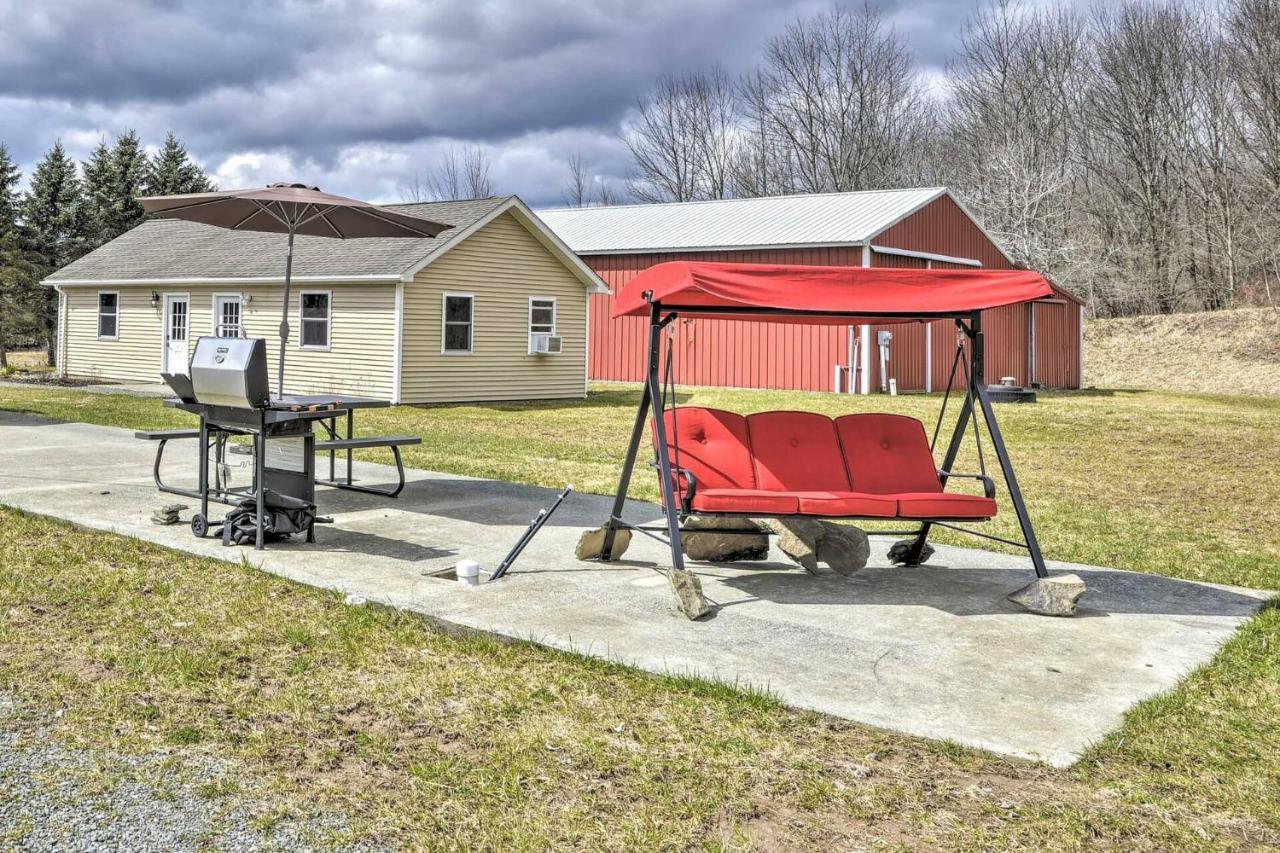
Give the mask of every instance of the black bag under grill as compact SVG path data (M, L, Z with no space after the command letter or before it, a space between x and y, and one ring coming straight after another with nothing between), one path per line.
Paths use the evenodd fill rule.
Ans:
M263 528L265 541L279 541L295 534L307 532L316 521L316 505L266 489L264 495L264 519ZM252 545L256 544L257 508L257 495L252 495L243 500L228 512L220 529L213 531L214 536L221 537L223 546L238 545Z

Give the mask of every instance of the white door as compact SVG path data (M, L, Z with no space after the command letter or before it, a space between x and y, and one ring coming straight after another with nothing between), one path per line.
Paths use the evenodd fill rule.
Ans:
M164 304L164 361L163 372L185 374L189 372L188 360L189 356L189 296L166 294Z

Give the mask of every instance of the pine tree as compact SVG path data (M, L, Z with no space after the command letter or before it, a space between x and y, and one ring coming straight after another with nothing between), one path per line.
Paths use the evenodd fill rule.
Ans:
M171 195L214 191L215 186L202 169L191 161L186 150L179 142L174 134L170 131L161 150L150 160L147 177L144 186L147 195Z
M46 267L59 268L83 252L87 227L86 207L75 163L68 156L58 140L38 164L32 176L30 187L22 198L20 213L28 244L40 257Z
M86 207L86 237L89 243L94 246L103 244L110 238L107 234L107 223L111 220L115 186L114 165L111 149L103 139L94 149L89 160L82 163L83 179L83 191Z
M112 175L111 203L103 222L104 230L102 236L104 241L112 239L136 226L145 218L145 211L136 199L142 194L148 167L148 159L135 131L130 130L118 137L111 151Z
M16 229L18 215L19 199L17 187L21 177L21 172L13 162L6 146L0 142L0 238Z
M26 256L41 269L38 278L48 271L63 266L83 253L87 245L88 217L76 166L58 140L38 164L32 175L30 186L22 199L20 210L25 247L31 254ZM43 288L43 293L34 296L33 308L45 336L51 364L54 364L54 344L57 324L56 295L51 288Z
M0 232L0 370L8 368L7 349L11 341L26 341L39 334L41 327L41 313L45 299L39 284L41 271L29 252L20 244L16 228Z

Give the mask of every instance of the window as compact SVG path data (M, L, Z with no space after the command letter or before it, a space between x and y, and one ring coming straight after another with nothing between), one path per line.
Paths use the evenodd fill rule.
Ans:
M228 296L214 296L214 335L220 337L242 337L242 299L238 294Z
M443 332L442 353L470 353L473 348L473 317L474 297L469 294L443 294Z
M531 297L529 301L529 353L546 350L537 346L539 341L555 335L556 317L556 302L555 298L537 297Z
M113 340L118 339L119 303L119 294L112 292L99 292L98 297L98 338Z
M301 331L300 346L306 348L328 349L330 345L331 297L330 292L302 292L301 297Z

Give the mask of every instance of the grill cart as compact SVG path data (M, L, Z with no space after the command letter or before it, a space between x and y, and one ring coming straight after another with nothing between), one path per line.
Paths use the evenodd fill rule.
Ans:
M319 482L333 486L393 496L404 486L404 470L398 447L421 441L413 436L353 438L351 413L355 408L388 407L387 401L341 395L289 395L272 397L269 392L265 340L206 336L197 340L189 376L165 376L178 396L165 405L195 414L200 420L198 430L138 431L137 437L159 441L154 470L158 489L200 499L200 512L192 518L192 531L201 538L209 532L209 501L243 506L252 500L256 548L264 548L266 535L272 526L269 512L308 510L313 521L306 525L307 541L314 541L312 526L314 522L316 474L315 454L318 449L330 453L330 478ZM395 454L400 483L392 490L373 489L352 483L350 451L356 447L389 447ZM163 483L159 474L166 442L178 438L198 438L198 485L194 491ZM235 436L250 436L253 465L252 483L246 487L233 487L225 478L228 439ZM334 455L342 451L348 452L346 478L335 476ZM347 420L347 439L337 437L337 420L344 415ZM328 437L317 443L314 426L319 421ZM209 474L211 456L216 465L212 485Z

